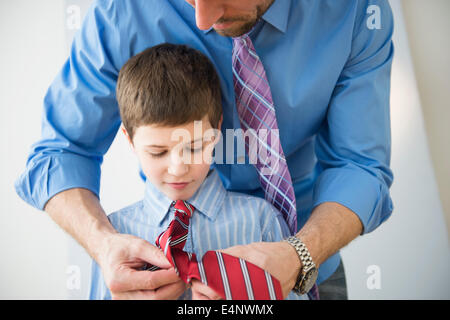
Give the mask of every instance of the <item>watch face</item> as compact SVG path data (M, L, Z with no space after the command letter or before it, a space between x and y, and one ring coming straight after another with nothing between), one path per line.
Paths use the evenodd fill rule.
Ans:
M307 272L302 282L301 286L302 286L301 291L304 292L308 292L314 285L316 281L318 275L318 271L317 268L313 268Z

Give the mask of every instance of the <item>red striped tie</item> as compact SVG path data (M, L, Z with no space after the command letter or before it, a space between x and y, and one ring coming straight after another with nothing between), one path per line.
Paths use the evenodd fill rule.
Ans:
M163 250L170 263L174 266L175 270L179 276L185 283L189 283L193 279L197 279L214 290L221 295L223 299L232 300L270 300L283 299L280 282L264 270L249 262L227 254L216 251L210 251L206 252L201 261L197 263L196 254L183 252L184 245L187 238L190 218L194 212L195 208L184 201L178 200L175 204L175 216L166 231L160 234L156 241L156 245ZM159 267L151 266L148 270L157 270Z

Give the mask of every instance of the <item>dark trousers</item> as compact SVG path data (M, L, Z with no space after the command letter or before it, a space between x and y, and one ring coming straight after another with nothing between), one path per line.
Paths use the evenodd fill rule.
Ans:
M326 280L319 285L319 292L320 300L347 300L347 289L345 273L344 267L341 258L341 261L338 267L334 273Z

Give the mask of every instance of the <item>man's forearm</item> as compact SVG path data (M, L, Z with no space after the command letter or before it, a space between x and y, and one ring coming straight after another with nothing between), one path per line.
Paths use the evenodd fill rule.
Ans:
M307 222L297 235L304 242L310 253L316 265L320 265L332 255L361 234L363 226L357 215L352 211L344 206L334 202L326 202L316 206Z
M110 223L96 196L90 190L79 188L74 188L59 193L50 199L46 204L44 209L57 224L67 232L84 247L91 257L98 261L101 248L108 235L115 233L117 232Z

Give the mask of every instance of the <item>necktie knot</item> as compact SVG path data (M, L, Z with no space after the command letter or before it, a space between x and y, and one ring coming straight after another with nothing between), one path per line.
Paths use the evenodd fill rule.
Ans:
M246 47L248 48L253 47L252 42L250 38L248 33L238 37L232 38L233 40L233 46L235 50L240 49L238 48Z
M177 212L187 216L189 218L191 218L194 210L194 207L185 201L183 200L178 200L173 202L174 207L176 212L177 214Z

